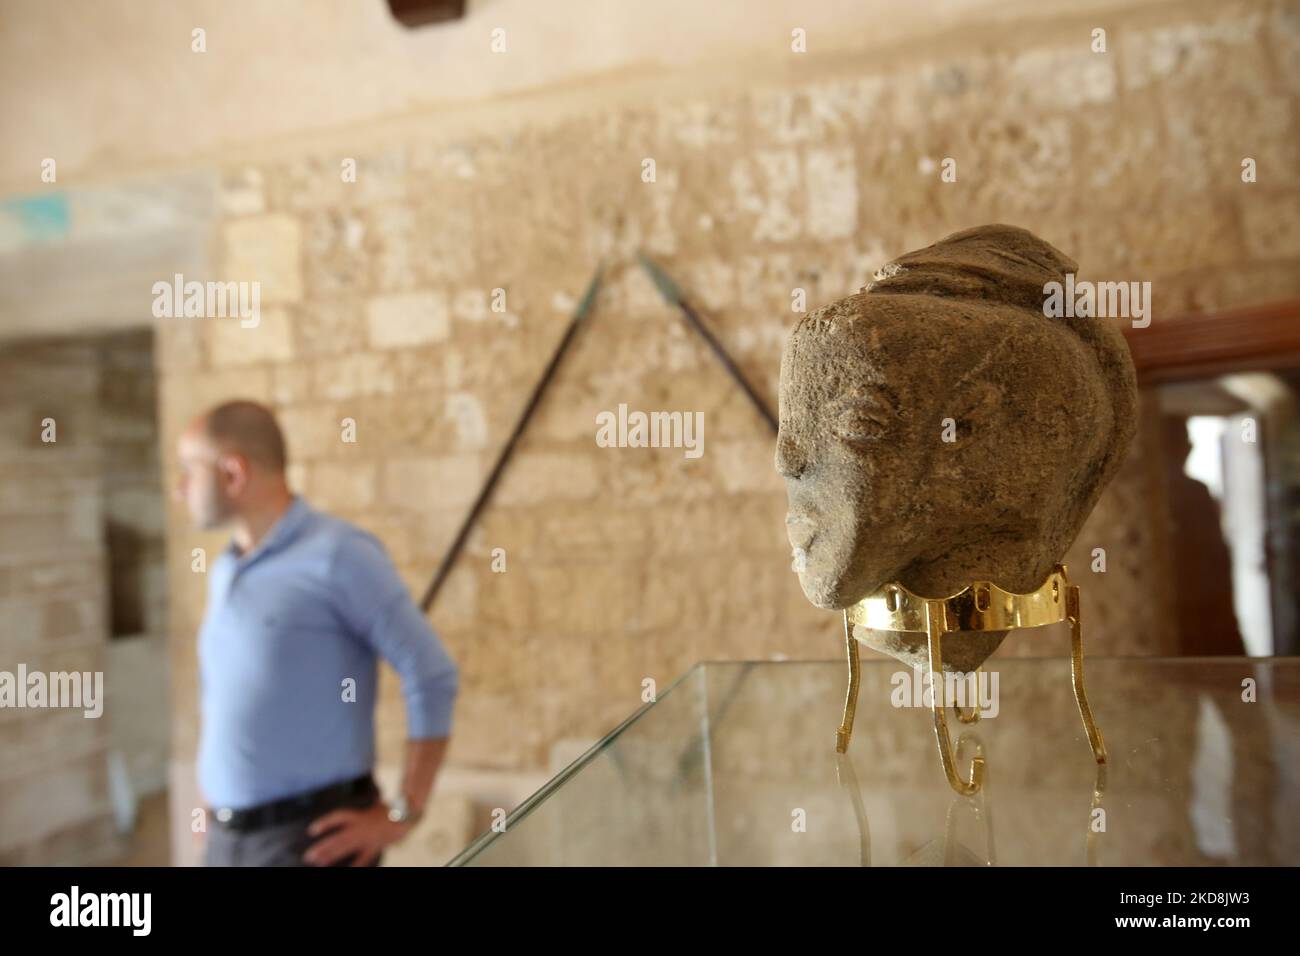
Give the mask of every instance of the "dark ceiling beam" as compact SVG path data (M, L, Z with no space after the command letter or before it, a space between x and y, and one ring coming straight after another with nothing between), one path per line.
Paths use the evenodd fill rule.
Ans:
M466 6L466 0L387 0L390 11L396 20L408 28L413 28L460 19L464 17Z

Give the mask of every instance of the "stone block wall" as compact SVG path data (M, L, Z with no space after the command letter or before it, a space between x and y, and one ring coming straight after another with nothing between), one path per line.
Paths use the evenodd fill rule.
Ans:
M31 864L103 863L113 860L125 847L114 826L113 809L166 784L170 741L164 529L152 335L143 333L7 343L0 357L0 395L4 424L0 436L0 670L6 671L103 673L102 716L88 719L81 710L0 708L0 859ZM114 800L113 765L120 771Z
M191 415L228 397L256 398L275 407L288 434L294 484L312 503L377 533L417 596L427 583L601 259L608 264L601 293L430 616L463 670L447 781L465 779L465 800L496 792L468 771L528 776L563 742L598 737L639 706L645 678L663 688L701 658L827 658L840 654L838 620L806 603L790 570L783 485L773 469L773 436L702 344L633 263L642 248L674 277L773 408L781 346L796 320L792 298L802 289L810 310L859 288L886 259L972 225L1000 220L1029 228L1077 259L1084 278L1152 282L1155 318L1294 298L1300 290L1300 98L1300 17L1291 3L1240 2L1227 4L1145 4L1107 18L1107 53L1090 49L1095 15L1062 18L1006 45L1003 26L909 46L869 63L848 57L618 102L566 92L563 107L454 134L414 121L384 139L343 131L332 146L282 147L225 163L213 247L220 279L261 283L263 315L254 329L230 319L161 319L159 361L164 454ZM1150 508L1149 412L1133 455L1067 557L1082 585L1092 654L1167 653L1174 645L1161 612L1168 595L1159 508ZM190 531L175 505L167 523L175 716L173 817L188 829L197 722L193 647L205 588L190 555L225 542ZM704 412L705 454L689 460L680 448L598 448L597 412L629 409ZM380 751L390 772L405 730L395 680L384 683ZM1066 637L1011 637L1000 654L1065 654ZM1096 547L1107 550L1107 573L1089 571ZM1256 160L1258 181L1242 182L1244 158ZM957 182L940 181L945 159L956 160ZM491 569L496 548L505 550L505 573Z
M107 560L102 521L103 495L100 482L104 453L98 439L99 362L95 347L84 344L6 346L0 357L0 400L5 426L0 433L0 669L16 675L20 663L30 672L106 672L108 627ZM4 708L0 717L0 860L9 865L101 862L117 851L108 782L108 715L92 720L76 709ZM54 420L53 442L41 441L45 418Z

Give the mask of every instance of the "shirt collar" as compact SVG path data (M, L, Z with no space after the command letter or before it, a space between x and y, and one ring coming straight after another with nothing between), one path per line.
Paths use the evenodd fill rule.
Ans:
M291 539L308 517L311 509L301 495L294 494L291 503L257 544L247 552L240 554L233 539L226 549L239 565L246 565L262 555L271 553L284 545Z

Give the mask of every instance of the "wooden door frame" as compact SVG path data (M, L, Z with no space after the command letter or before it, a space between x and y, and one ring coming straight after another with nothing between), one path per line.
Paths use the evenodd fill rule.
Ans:
M1146 329L1125 328L1124 333L1134 360L1140 385L1209 377L1230 373L1300 367L1300 299L1216 313L1192 314L1154 321Z

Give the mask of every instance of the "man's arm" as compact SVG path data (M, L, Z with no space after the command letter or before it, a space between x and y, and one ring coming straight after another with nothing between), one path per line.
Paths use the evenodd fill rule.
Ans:
M426 807L437 774L445 755L449 737L407 740L401 790L413 815L421 815Z
M458 669L420 609L415 605L378 539L366 533L344 538L331 569L338 608L349 628L398 671L406 707L408 737L401 790L413 817L423 812L447 749L458 686ZM355 854L360 866L369 863L384 847L404 837L413 824L389 821L387 807L382 803L366 811L340 810L316 820L307 831L313 836L333 830L310 848L307 862L326 863Z
M399 675L406 708L408 737L415 741L449 737L458 685L458 669L440 639L413 600L379 540L366 532L354 531L341 540L333 561L330 576L336 607L350 631L392 665Z
M450 736L455 700L458 693L459 671L440 639L413 601L394 569L390 572L395 590L385 606L379 607L368 620L362 622L364 639L399 673L402 694L406 705L407 733L411 741L444 738Z

